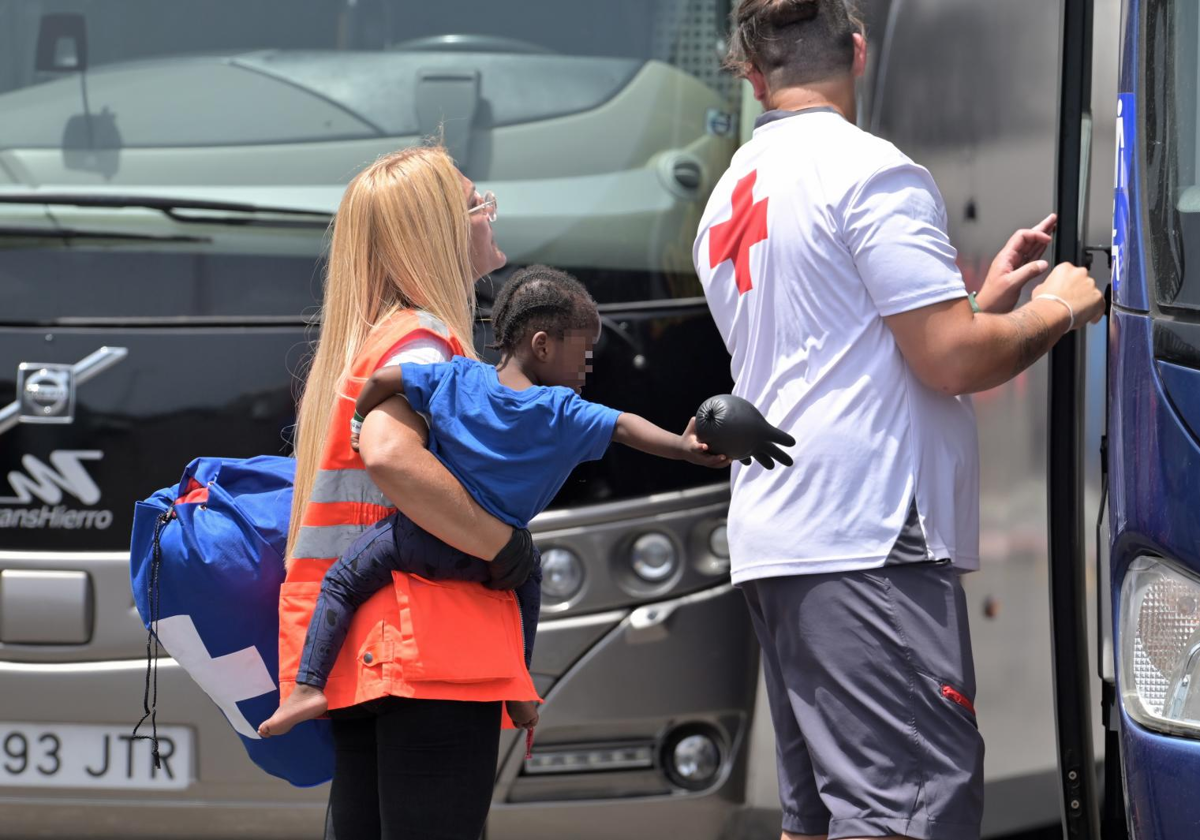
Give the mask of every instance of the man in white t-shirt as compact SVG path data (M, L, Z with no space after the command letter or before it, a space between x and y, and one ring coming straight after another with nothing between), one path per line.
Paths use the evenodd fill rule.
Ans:
M753 402L770 422L796 438L794 468L768 471L758 464L733 466L729 529L733 581L744 589L759 639L777 743L784 837L967 839L980 835L983 745L974 718L974 673L960 573L978 568L978 438L969 393L1000 385L1031 365L1064 334L1102 316L1104 299L1085 270L1063 263L1033 290L1032 301L1013 311L1021 290L1050 267L1042 259L1055 218L1015 234L995 260L978 297L969 296L954 260L943 201L929 173L890 144L855 127L855 84L867 61L861 26L841 0L743 0L734 14L729 65L749 80L766 111L714 190L700 225L693 256L712 314L731 354L735 394Z

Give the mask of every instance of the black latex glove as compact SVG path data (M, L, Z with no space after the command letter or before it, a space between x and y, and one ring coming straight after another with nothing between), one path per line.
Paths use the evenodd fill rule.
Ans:
M725 394L707 399L697 411L695 431L698 439L709 446L709 451L750 464L752 458L767 469L773 469L775 461L791 467L793 460L776 445L795 446L794 438L768 422L753 404L736 396Z
M531 535L527 529L514 529L511 537L504 547L487 566L490 579L484 583L484 587L495 590L512 590L522 585L534 569L537 557Z

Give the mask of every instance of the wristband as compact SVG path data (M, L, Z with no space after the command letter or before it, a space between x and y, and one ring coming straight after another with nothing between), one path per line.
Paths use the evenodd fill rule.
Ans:
M1056 295L1048 293L1039 294L1036 299L1048 299L1056 301L1060 303L1067 308L1070 318L1068 332L1074 329L1075 323L1075 317L1073 309L1067 301Z
M350 425L351 433L355 435L359 435L365 418L364 418L356 411L350 421Z
M976 293L972 291L968 293L968 300L973 313L977 314L981 312L981 309L976 299Z

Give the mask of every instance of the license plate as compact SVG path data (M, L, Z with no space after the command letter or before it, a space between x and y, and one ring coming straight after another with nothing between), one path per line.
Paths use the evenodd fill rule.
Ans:
M175 726L158 726L158 736L161 767L155 769L150 742L131 738L131 726L112 726L0 722L0 787L48 787L176 790L186 788L191 780L192 756L192 734L189 728Z

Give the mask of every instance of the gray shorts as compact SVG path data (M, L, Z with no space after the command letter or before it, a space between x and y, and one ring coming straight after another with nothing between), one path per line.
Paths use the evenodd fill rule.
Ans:
M837 838L899 835L926 840L969 840L979 837L983 803L983 744L974 715L975 682L964 594L957 571L945 563L923 562L868 571L766 578L742 585L762 650L766 685L776 737L780 792L784 831Z

